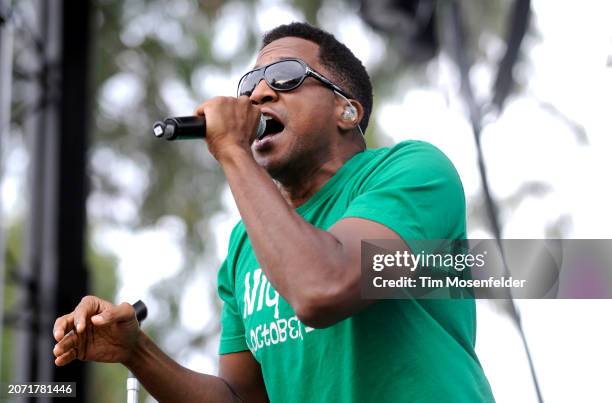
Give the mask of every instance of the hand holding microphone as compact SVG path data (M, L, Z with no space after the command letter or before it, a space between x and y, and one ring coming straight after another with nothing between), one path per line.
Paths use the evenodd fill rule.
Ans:
M87 361L122 363L128 362L132 355L136 345L139 333L139 321L143 320L146 315L146 310L142 304L131 305L127 303L116 305L94 296L85 296L75 308L73 312L57 318L53 330L53 336L57 343L53 350L56 366L63 366L77 359Z
M259 105L253 103L247 96L233 97L224 97L220 96L209 99L198 106L194 112L194 116L176 117L170 117L161 122L154 123L153 132L157 138L164 138L168 140L205 139L208 151L219 162L227 157L234 157L238 150L245 150L251 156L251 146L255 140L269 134L265 126L273 126L266 123L270 116L262 114Z

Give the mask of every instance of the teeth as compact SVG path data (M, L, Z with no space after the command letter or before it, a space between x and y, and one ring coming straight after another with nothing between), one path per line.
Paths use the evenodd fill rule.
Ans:
M266 121L269 120L273 119L273 117L265 114L263 114L263 116Z

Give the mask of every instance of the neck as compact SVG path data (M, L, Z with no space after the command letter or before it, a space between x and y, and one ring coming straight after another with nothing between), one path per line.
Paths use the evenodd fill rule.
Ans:
M311 198L317 191L321 189L326 182L352 157L366 148L363 145L351 143L351 145L333 152L327 160L321 161L316 164L311 163L307 166L298 166L301 164L297 164L290 170L291 174L275 179L281 193L288 204L295 208L299 207Z

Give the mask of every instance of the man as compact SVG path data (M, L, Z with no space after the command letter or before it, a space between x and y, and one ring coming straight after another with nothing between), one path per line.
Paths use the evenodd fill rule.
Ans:
M229 253L218 274L219 294L224 301L218 377L191 372L166 356L138 327L130 304L113 305L94 297L85 297L72 313L58 319L54 328L56 365L63 365L76 359L124 363L157 400L176 402L210 401L465 402L493 401L490 389L474 351L475 310L473 301L362 300L360 293L360 251L362 239L461 239L465 237L465 205L462 187L454 167L441 152L424 142L404 142L390 149L366 150L363 136L373 104L370 80L360 61L331 35L305 24L296 23L276 28L265 36L255 67L240 80L237 98L215 98L200 104L195 113L207 115L207 147L223 169L242 218L231 234ZM260 113L267 117L267 130L262 138L255 139Z

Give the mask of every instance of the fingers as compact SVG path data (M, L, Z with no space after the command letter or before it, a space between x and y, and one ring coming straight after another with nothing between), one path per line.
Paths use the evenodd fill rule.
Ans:
M87 296L82 298L81 302L78 304L73 313L74 315L74 324L77 333L81 333L85 330L88 318L95 314L99 313L101 300L96 297L92 296Z
M95 325L101 325L116 322L127 321L135 319L135 312L133 307L129 304L125 302L117 306L115 306L103 300L93 296L87 296L82 299L73 312L56 319L53 329L53 333L54 339L58 342L64 338L67 332L74 329L77 333L82 334L86 327L89 319Z
M58 318L55 322L53 329L53 335L56 341L59 342L65 336L66 332L72 330L74 326L74 318L73 313L71 313Z
M77 358L77 350L75 349L71 349L71 350L67 352L61 356L55 359L55 364L58 366L63 366L73 361Z
M194 112L195 117L196 116L205 116L207 111L208 110L213 107L217 103L224 101L225 97L215 97L204 102L197 106Z
M228 105L227 104L232 102L236 102L236 98L221 96L217 96L219 97L212 98L208 100L197 106L194 112L194 115L198 116L202 115L206 115L206 110L217 107L222 104Z
M93 339L96 333L95 326L127 321L137 321L134 309L129 303L123 303L117 306L94 296L87 296L82 299L73 312L56 319L53 329L53 336L57 343L53 349L56 366L63 366L76 359L87 360L87 348L89 344L99 344Z
M73 312L56 319L53 329L53 335L55 340L59 342L69 330L75 329L78 333L82 333L86 326L87 320L91 315L95 315L104 306L108 304L104 301L94 296L87 296L82 298L82 299Z
M82 299L73 312L56 319L53 329L53 335L56 341L60 341L69 330L76 329L77 333L82 333L86 326L87 320L90 316L96 314L101 307L100 302L103 302L99 298L91 296L87 296Z
M68 363L77 357L77 353L78 337L74 331L71 331L63 337L55 346L53 350L53 353L56 358L55 362L57 366L58 365L64 365Z
M103 325L112 323L117 322L122 322L136 319L135 318L135 311L133 307L128 303L124 302L119 305L110 307L104 310L95 316L91 317L91 320L94 325Z
M197 106L194 111L194 116L206 115L207 111L215 114L219 114L218 110L228 110L233 105L239 105L241 111L243 108L247 108L250 114L254 110L258 115L260 106L253 103L248 96L244 95L237 98L231 97L225 97L221 96L210 99Z

